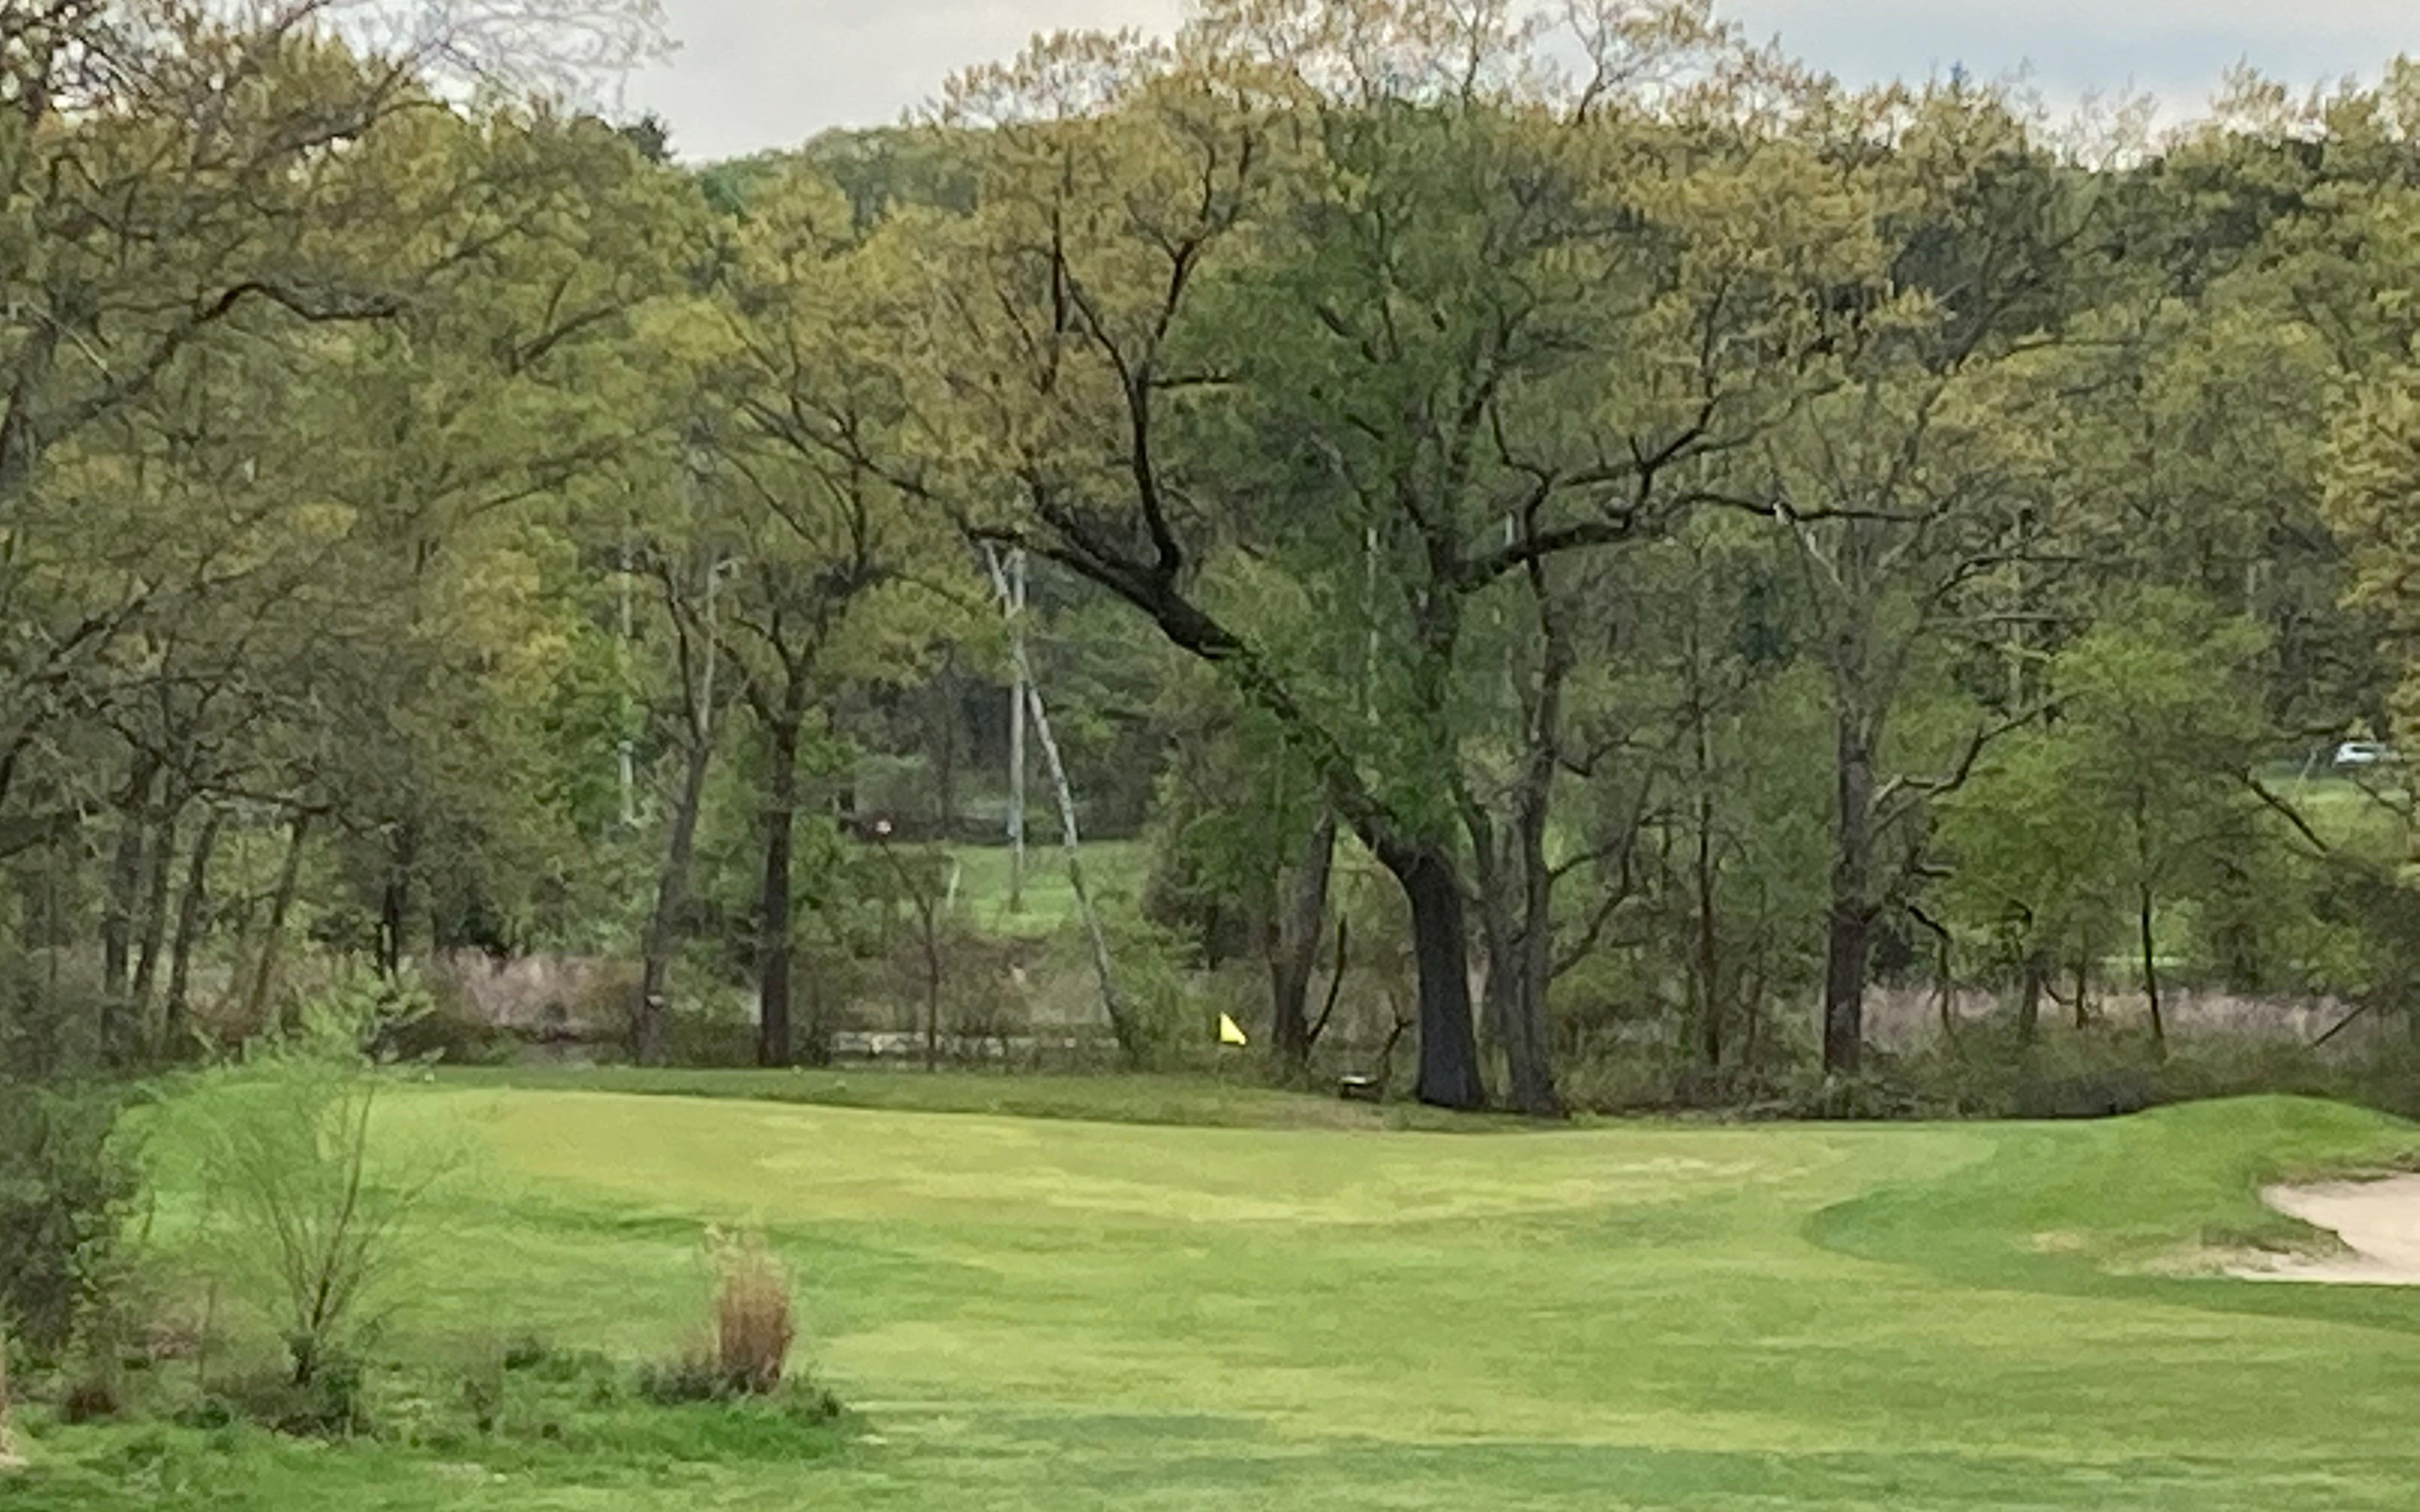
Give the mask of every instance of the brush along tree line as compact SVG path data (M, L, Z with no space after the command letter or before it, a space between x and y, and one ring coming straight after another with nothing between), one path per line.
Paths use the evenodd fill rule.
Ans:
M1172 41L1064 34L949 80L919 123L701 169L672 161L660 123L616 124L553 100L606 53L453 87L535 11L460 7L414 33L374 6L54 2L0 17L0 902L15 977L77 1011L27 1015L26 1066L172 1053L202 1026L264 1022L304 936L396 969L428 948L553 946L637 955L633 1049L659 1059L684 980L720 967L762 994L761 1060L814 1052L793 987L850 938L868 856L845 795L877 756L929 775L942 822L1004 714L1012 658L984 554L1016 549L1033 565L1031 656L1080 796L1153 838L1153 904L1206 949L1264 957L1280 1069L1308 1058L1345 849L1384 874L1404 940L1423 1101L1556 1112L1559 1068L1606 1023L1652 1021L1675 1065L1717 1075L1791 1052L1803 1004L1825 1071L1860 1067L1870 985L1935 956L2014 989L2028 1037L2106 961L2133 959L2153 1012L2179 957L2247 988L2320 988L2393 1011L2420 963L2397 824L2315 821L2261 768L2410 714L2414 270L2420 69L2304 99L2246 73L2210 117L2156 136L2128 109L2064 124L1971 79L1852 90L1679 3L1204 0Z

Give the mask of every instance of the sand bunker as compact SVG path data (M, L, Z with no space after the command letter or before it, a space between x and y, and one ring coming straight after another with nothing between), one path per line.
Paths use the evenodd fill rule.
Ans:
M2350 1253L2319 1257L2273 1257L2233 1273L2250 1279L2311 1281L2328 1283L2420 1286L2420 1174L2384 1179L2266 1188L2261 1196L2279 1211L2336 1234Z

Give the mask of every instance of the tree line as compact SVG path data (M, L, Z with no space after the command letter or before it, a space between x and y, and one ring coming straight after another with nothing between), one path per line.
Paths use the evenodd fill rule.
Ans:
M866 879L867 758L915 759L948 795L969 748L997 740L1012 671L992 554L1022 553L1078 789L1127 810L1152 841L1151 911L1201 952L1262 958L1278 1069L1301 1075L1316 1040L1315 977L1343 967L1334 877L1349 858L1388 878L1415 1000L1419 1098L1552 1114L1592 1035L1652 1028L1677 1075L1737 1084L1801 1049L1835 1077L1860 1072L1877 976L2001 986L2020 1048L2127 962L2156 1041L2174 972L2408 1013L2420 945L2392 766L2331 808L2280 775L2412 712L2420 217L2420 67L2304 96L2245 71L2207 118L2161 133L2125 101L2068 122L1969 77L1852 89L1679 2L1202 0L1175 39L1066 33L951 78L917 122L698 169L672 159L664 129L566 105L571 81L647 45L649 13L496 3L386 15L373 6L51 0L0 16L0 837L12 993L58 1005L60 963L92 964L90 1000L11 1047L22 1061L139 1060L190 1041L203 963L241 1024L265 1019L306 891L322 944L397 972L428 947L582 947L637 955L632 1053L662 1058L684 952L706 940L760 995L759 1059L799 1055L799 939Z

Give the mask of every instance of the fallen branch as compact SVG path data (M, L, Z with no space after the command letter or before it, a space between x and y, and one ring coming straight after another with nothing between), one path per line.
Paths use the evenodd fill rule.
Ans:
M2373 1005L2365 1003L2356 1007L2335 1025L2311 1042L2309 1048L2316 1050L2324 1046L2341 1032L2368 1012Z

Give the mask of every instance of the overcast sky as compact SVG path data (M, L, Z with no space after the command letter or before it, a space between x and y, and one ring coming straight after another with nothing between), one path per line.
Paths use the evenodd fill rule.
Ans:
M2139 88L2167 100L2172 116L2197 108L2228 65L2248 59L2270 74L2304 84L2350 73L2369 74L2398 51L2420 52L2420 0L1716 0L1720 10L1761 38L1779 34L1794 54L1852 80L1922 76L1958 65L1987 78L2027 67L2037 86L2056 101L2098 89ZM632 82L629 103L665 116L682 157L703 160L792 145L829 126L885 124L927 97L953 68L1015 52L1033 31L1063 27L1171 27L1184 0L662 0L681 51Z

